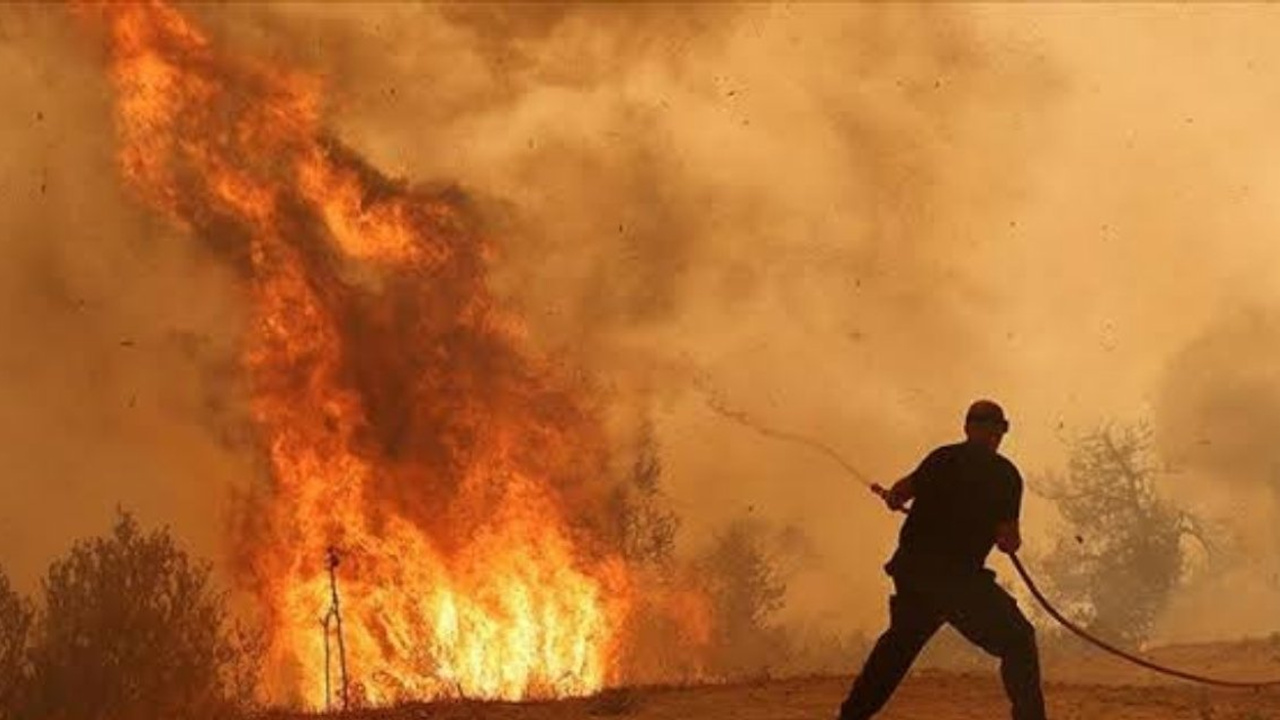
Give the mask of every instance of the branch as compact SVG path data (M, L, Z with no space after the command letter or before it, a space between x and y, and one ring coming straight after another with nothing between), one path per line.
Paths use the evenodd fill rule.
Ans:
M1202 523L1193 515L1185 511L1178 510L1178 529L1180 537L1185 536L1193 538L1204 549L1206 553L1212 557L1216 556L1215 545L1207 537Z

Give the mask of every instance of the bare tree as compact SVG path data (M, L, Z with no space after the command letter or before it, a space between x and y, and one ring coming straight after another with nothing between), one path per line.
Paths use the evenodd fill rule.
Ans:
M191 558L164 529L144 533L131 515L121 512L110 536L78 541L67 556L53 563L43 583L43 606L32 643L32 689L24 716L55 720L78 720L186 717L204 720L236 716L253 673L251 655L246 655L244 638L229 621L223 596L212 588L209 564Z
M1065 527L1043 564L1057 597L1094 632L1129 643L1141 643L1147 639L1154 623L1178 585L1185 580L1191 542L1209 552L1213 551L1201 520L1160 496L1158 484L1167 471L1156 460L1151 429L1143 424L1118 428L1106 425L1082 435L1072 443L1065 476L1051 476L1040 490L1055 502Z

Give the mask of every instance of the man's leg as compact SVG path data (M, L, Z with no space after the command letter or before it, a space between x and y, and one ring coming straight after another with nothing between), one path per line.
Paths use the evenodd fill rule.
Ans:
M861 672L856 679L847 698L841 706L839 720L867 720L882 708L901 681L921 650L942 623L941 615L925 597L917 593L903 592L900 587L898 592L890 598L890 626L881 636L872 650Z
M1015 600L987 575L957 588L954 603L947 613L947 620L965 637L1001 660L1000 672L1006 692L1011 702L1013 720L1045 720L1046 716L1040 681L1039 661L1034 629L1018 608Z

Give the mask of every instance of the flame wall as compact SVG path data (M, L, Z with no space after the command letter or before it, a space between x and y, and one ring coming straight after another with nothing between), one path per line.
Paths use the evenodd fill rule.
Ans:
M251 305L241 361L250 389L253 420L270 467L271 484L248 500L238 544L245 579L254 589L271 635L268 664L274 689L297 692L305 703L320 705L325 699L325 637L318 625L335 602L326 565L327 549L337 548L340 615L333 617L331 684L338 687L338 620L357 699L374 703L455 695L506 699L588 693L605 684L630 593L627 567L592 524L601 513L607 453L601 426L580 385L560 369L526 353L519 326L497 309L485 281L488 249L461 194L414 192L381 176L323 133L317 115L317 89L302 76L221 54L185 16L166 6L137 4L100 9L109 35L124 175L150 203L217 248L238 270Z

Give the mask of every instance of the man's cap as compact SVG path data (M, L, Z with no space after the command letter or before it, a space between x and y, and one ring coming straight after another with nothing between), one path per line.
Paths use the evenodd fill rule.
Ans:
M965 419L966 424L973 423L987 424L1001 427L1007 431L1009 423L1000 405L990 400L978 400L971 404L966 414Z

